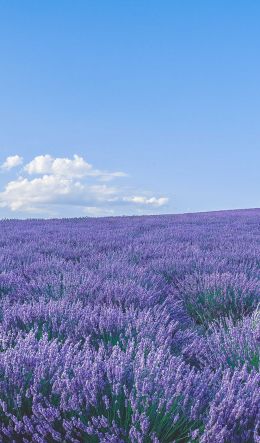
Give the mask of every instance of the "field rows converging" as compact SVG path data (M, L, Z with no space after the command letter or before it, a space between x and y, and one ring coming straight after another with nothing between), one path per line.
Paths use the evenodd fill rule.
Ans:
M260 209L179 215L39 220L1 220L0 228L0 442L43 443L61 442L68 443L125 443L260 443L260 381L259 366L260 324Z

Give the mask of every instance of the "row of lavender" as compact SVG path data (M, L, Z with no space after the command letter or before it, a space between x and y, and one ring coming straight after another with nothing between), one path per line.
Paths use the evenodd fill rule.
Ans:
M259 296L260 292L260 210L174 216L132 217L97 219L0 221L0 442L47 443L51 442L174 443L247 443L260 442L260 385L259 362L260 326Z

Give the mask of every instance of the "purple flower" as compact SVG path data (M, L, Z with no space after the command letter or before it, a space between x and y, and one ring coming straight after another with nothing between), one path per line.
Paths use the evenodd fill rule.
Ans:
M33 220L0 220L0 442L20 441L27 443L99 441L106 443L170 442L229 443L259 442L260 404L259 392L260 288L260 210L172 216L130 217L95 219Z

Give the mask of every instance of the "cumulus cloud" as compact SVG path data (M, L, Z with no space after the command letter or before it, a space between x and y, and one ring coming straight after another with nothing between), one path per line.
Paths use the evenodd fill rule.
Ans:
M82 178L88 176L93 177L97 177L103 181L107 181L117 177L123 177L127 175L123 172L108 172L99 170L93 168L91 164L87 162L81 157L75 154L72 159L64 157L58 158L54 158L48 154L46 155L40 155L35 157L32 161L25 165L24 169L29 175L50 174L57 176L69 178Z
M32 175L47 174L51 174L57 176L71 178L81 178L88 174L88 173L93 167L88 163L81 157L74 155L73 159L65 158L54 158L49 155L41 155L35 157L32 161L25 165L24 169L28 174Z
M55 158L49 155L38 155L23 167L23 175L16 179L8 182L0 195L0 207L8 209L14 212L47 213L59 214L59 208L65 208L71 205L78 209L79 215L84 214L97 216L102 215L112 215L116 213L126 213L129 209L137 207L142 208L158 208L166 204L168 200L166 197L156 197L131 193L123 187L109 186L104 182L126 176L125 172L109 172L96 169L82 157L75 155L71 158ZM16 158L16 165L20 164Z
M1 169L4 171L8 171L22 164L23 163L23 159L21 156L17 155L12 155L14 156L8 156L2 165L1 164Z
M75 205L79 206L84 205L89 202L97 201L102 202L109 200L109 198L115 195L115 190L104 185L100 186L88 186L78 181L54 175L44 175L41 177L30 180L22 177L7 184L4 191L0 195L0 206L4 207L8 207L13 211L22 210L27 211L31 211L41 205L64 204Z

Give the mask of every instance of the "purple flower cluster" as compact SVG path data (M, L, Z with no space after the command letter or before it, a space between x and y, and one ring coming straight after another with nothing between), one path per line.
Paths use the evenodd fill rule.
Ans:
M88 442L93 443L260 443L260 307L260 210L249 210L185 215L91 219L31 220L1 220L0 226L0 442L45 443L59 442L70 443Z

